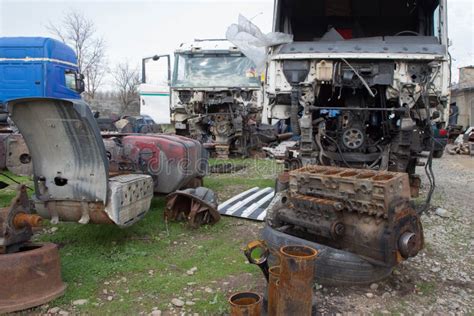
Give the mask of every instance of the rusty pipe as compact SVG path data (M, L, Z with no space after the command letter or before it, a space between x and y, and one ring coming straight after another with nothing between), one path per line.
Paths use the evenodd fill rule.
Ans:
M305 246L284 246L280 248L281 266L279 282L279 299L277 309L277 315L299 315L303 316L307 315L311 315L312 307L314 268L315 261L318 253L315 249Z
M251 292L242 292L232 295L229 299L229 303L231 306L231 311L230 316L260 316L262 307L262 298L259 294Z
M14 227L18 229L21 229L28 226L33 227L37 227L41 226L43 220L41 216L37 215L23 213L19 213L14 217L13 222Z
M274 266L269 269L268 295L268 316L273 316L277 315L277 311L279 299L279 286L280 270L281 270L280 266Z

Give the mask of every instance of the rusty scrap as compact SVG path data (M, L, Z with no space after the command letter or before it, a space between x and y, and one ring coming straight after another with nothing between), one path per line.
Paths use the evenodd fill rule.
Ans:
M241 292L233 295L229 298L229 303L231 306L231 316L261 316L262 304L263 299L259 294L251 292Z
M278 200L274 200L267 214L267 224L274 229L283 229L285 233L295 236L305 234L314 240L327 246L352 252L377 265L390 267L409 257L415 256L423 246L423 232L419 214L411 207L410 200L412 194L408 174L401 173L320 166L308 166L290 172L289 189L280 193ZM406 238L407 234L412 234L410 238ZM362 236L354 240L353 236Z
M23 213L20 213L14 217L13 222L15 228L20 229L24 228L28 226L33 227L40 227L42 223L42 219L40 216L36 215Z
M177 191L168 195L167 198L165 214L165 219L177 221L186 221L191 228L197 228L202 225L209 224L216 224L220 219L220 215L217 209L217 199L215 193L209 189L200 187L195 189L189 189L181 191Z
M463 155L473 155L474 153L471 152L471 147L473 143L458 143L451 147L448 147L447 150L450 155L458 155L456 154Z
M48 243L46 244L33 244L25 243L20 247L18 252L14 253L0 255L0 273L1 277L0 296L0 314L18 311L41 305L50 301L63 295L66 287L61 278L59 251L56 245Z
M30 239L33 233L30 225L20 225L19 219L23 218L30 213L29 203L25 185L19 185L17 189L17 195L13 198L9 207L0 209L0 254L15 252L22 244ZM39 221L36 219L30 218L35 224Z
M33 244L29 242L33 233L31 228L40 226L43 219L39 216L31 214L29 206L30 205L26 191L26 186L20 185L9 207L0 210L0 274L1 278L0 293L0 314L22 310L43 304L62 295L66 286L61 280L59 253L56 244Z
M312 307L314 268L316 258L318 254L316 250L305 246L285 246L280 249L281 266L279 279L277 288L278 290L278 302L276 315L311 315Z
M275 315L277 314L279 298L279 283L281 267L279 266L274 266L269 269L268 295L268 308L267 306L268 315Z

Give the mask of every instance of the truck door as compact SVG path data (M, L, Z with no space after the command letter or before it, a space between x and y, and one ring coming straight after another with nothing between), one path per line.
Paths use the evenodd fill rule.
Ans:
M171 69L170 64L170 56L168 55L155 56L142 59L142 83L139 88L140 98L140 111L141 115L148 115L158 124L170 124L170 102L171 98L170 91Z
M44 96L44 90L45 82L43 82L43 64L40 62L9 62L0 62L0 101L4 101L24 97L37 97Z

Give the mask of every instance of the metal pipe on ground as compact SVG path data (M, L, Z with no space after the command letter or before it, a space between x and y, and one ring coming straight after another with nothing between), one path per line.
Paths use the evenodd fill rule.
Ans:
M315 261L318 253L315 249L304 246L283 246L280 250L281 268L278 288L279 290L279 296L276 316L277 315L281 316L286 315L311 315L312 307L314 268Z
M268 316L273 316L277 315L277 311L279 299L279 283L281 266L274 266L269 269L268 295L268 306L267 310L268 312Z
M241 292L233 295L229 298L229 302L231 306L231 316L261 316L262 304L263 299L259 294L251 292Z

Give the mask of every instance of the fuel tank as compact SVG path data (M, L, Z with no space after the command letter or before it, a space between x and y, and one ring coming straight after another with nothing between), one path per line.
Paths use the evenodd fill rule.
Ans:
M189 187L195 187L200 185L203 177L207 174L208 164L208 155L201 143L195 140L180 136L159 134L135 135L131 134L127 135L122 135L112 134L110 135L104 135L104 142L106 149L106 153L109 160L109 169L111 174L119 173L144 173L152 176L154 183L154 192L161 194L168 194L182 188Z

